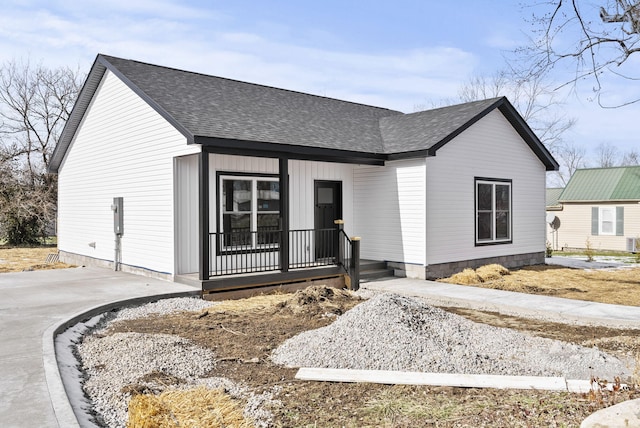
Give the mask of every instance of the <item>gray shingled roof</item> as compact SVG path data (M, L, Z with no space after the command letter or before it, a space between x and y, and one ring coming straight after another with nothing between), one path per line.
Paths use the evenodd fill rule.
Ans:
M384 149L379 129L379 118L386 116L403 114L397 111L270 87L163 67L134 61L105 56L104 58L187 129L194 136L210 137L261 142L275 142L283 144L378 153L383 153Z
M279 150L289 147L308 148L333 151L332 156L346 156L350 153L361 153L383 161L391 158L434 155L436 150L496 107L501 111L549 170L557 169L557 164L505 97L462 104L410 114L382 108L212 76L103 55L98 55L51 159L50 171L57 171L104 73L108 69L121 79L186 137L188 143L222 141L228 146L246 147L242 143L250 142L253 149L260 144L265 145L259 150L270 151L276 144Z
M398 116L385 117L380 120L380 124L386 153L396 153L425 150L433 147L461 129L466 129L465 125L472 121L502 98L495 98L450 106Z

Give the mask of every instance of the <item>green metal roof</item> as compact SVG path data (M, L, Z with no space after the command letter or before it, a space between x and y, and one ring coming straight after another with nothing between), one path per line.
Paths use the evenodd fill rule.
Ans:
M555 207L559 206L559 204L558 199L562 193L564 189L565 188L547 188L546 191L546 206L549 207Z
M583 169L576 170L559 198L559 202L598 201L611 201L640 200L640 166L624 167Z

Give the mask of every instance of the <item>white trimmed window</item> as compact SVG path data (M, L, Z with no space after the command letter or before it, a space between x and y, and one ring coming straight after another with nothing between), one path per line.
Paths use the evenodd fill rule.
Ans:
M599 207L599 216L600 220L599 225L599 235L615 235L615 207Z
M476 234L475 241L476 245L507 243L512 242L512 212L511 181L507 180L475 178L475 196Z
M601 206L599 207L592 207L592 235L597 236L597 235L622 236L624 233L624 207L618 206Z
M267 247L271 248L279 242L279 219L280 199L279 182L277 177L220 175L219 180L219 196L220 217L219 230L222 234L222 243L223 249L232 249L257 250Z

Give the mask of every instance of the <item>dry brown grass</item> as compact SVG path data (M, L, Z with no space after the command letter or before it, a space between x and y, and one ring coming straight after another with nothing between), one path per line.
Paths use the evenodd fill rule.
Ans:
M467 268L460 272L448 278L441 280L443 282L466 285L475 285L499 279L506 275L510 275L510 271L506 268L498 264L491 264L480 267L476 270L469 268Z
M56 253L57 249L53 247L36 247L34 248L0 248L0 273L18 272L34 270L57 269L73 267L74 266L63 263L46 263L46 259L49 254Z
M478 275L482 280L482 282L487 282L500 279L504 276L510 274L509 270L501 265L497 264L491 264L489 265L482 266L475 270Z
M470 268L466 268L461 272L455 274L448 278L442 279L438 281L452 283L454 284L469 285L481 284L482 280L479 276L474 270Z
M256 296L238 300L226 300L218 302L209 308L201 312L198 316L205 316L209 314L239 314L248 312L259 313L271 313L277 311L289 311L295 313L306 312L309 308L319 309L325 312L342 313L341 303L360 299L354 293L348 290L338 289L321 285L316 285L291 293L278 292Z
M539 294L581 300L633 306L640 306L640 268L628 268L612 270L588 270L565 268L554 266L533 266L513 271L508 275L503 275L496 279L483 280L479 272L485 268L479 268L473 272L477 278L475 282L466 281L460 281L459 273L439 281L445 282L535 294ZM466 273L463 278L473 278L472 274Z
M144 394L136 395L131 399L128 411L129 416L127 428L167 428L182 427L187 428L214 427L229 427L248 428L253 427L253 423L244 418L241 406L221 390L210 390L203 387L188 390L169 390L158 395Z
M270 310L290 297L290 294L278 293L270 294L260 295L243 299L233 300L226 300L218 302L208 309L207 310L210 314L221 313L226 313L235 314L242 313L247 311L258 312Z

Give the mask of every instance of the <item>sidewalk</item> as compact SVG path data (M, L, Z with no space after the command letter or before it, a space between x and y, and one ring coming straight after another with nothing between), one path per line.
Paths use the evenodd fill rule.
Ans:
M633 328L640 329L640 307L624 306L513 292L415 279L403 278L396 278L361 284L361 288L376 291L392 292L425 299L429 303L436 306L457 307L496 312L508 315L532 318L549 321L585 325L598 325L616 328Z
M63 419L58 421L54 406L68 406L68 401L61 384L46 384L52 378L44 372L56 363L52 343L43 343L43 335L53 327L90 308L120 300L154 295L195 291L194 287L98 268L77 268L69 269L0 274L0 427L72 427L75 420ZM52 335L48 334L44 341L51 341Z

